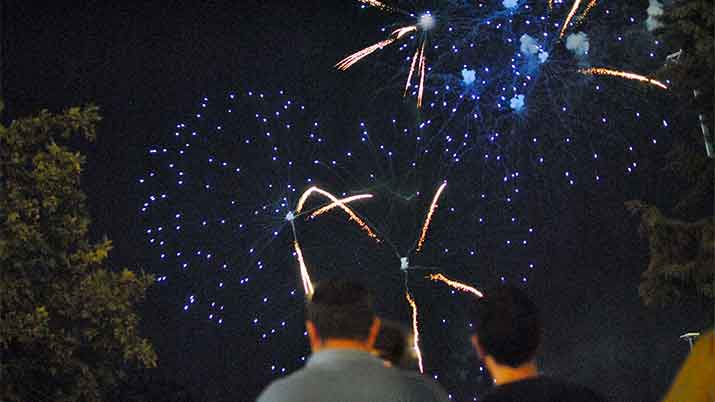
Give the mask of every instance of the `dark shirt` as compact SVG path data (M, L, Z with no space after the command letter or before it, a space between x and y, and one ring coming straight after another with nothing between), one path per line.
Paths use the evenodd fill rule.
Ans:
M603 397L588 388L574 384L547 377L537 377L537 378L525 380L504 384L496 387L483 398L481 402L606 402Z

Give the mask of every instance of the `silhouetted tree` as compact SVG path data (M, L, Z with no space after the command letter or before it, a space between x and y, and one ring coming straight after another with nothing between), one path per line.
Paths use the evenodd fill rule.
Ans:
M713 126L715 63L715 17L713 0L676 0L664 8L664 14L657 19L662 26L654 31L659 38L673 53L659 73L661 77L670 80L674 103L691 123L690 128L676 134L674 146L668 157L668 168L689 185L688 191L684 193L676 207L676 212L681 212L694 207L699 207L704 198L712 200L715 165L714 154L708 157L705 146L708 141L711 147L715 147Z
M629 201L625 207L641 217L641 232L649 241L650 259L648 269L643 273L638 292L646 305L675 303L682 298L698 297L711 303L714 298L715 276L713 225L713 202L715 162L714 155L708 155L707 146L713 153L713 80L715 76L715 50L714 43L715 19L713 0L674 0L665 7L661 16L657 18L658 28L653 32L672 51L667 61L659 72L659 76L670 81L675 112L685 130L674 133L674 147L667 155L665 168L681 180L683 188L670 215L681 215L704 218L691 222L667 216L658 208L641 201Z
M644 303L648 305L672 303L686 296L695 296L711 302L715 299L715 225L711 217L694 222L685 222L665 217L656 207L647 205L639 201L631 201L626 204L629 210L641 216L641 233L649 240L650 262L647 270L643 273L639 293Z

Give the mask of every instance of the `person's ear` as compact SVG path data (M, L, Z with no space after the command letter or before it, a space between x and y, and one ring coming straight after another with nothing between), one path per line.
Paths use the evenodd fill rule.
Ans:
M475 334L470 337L471 342L479 358L483 360L486 357L483 349L479 342L477 335Z
M369 349L373 349L381 326L381 320L377 317L376 316L373 320L369 333L366 344Z
M314 323L310 321L306 321L306 329L308 333L309 340L312 351L314 352L319 350L321 346L322 342L318 333L317 329L314 324Z

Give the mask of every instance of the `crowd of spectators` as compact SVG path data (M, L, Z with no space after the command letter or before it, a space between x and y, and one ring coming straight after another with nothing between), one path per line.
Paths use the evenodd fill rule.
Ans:
M270 384L258 398L258 402L319 402L326 401L347 402L358 401L381 402L446 402L451 398L436 382L416 370L416 360L410 332L399 323L376 316L371 291L360 283L344 279L334 279L319 283L306 304L306 326L312 353L303 368ZM472 308L475 331L470 337L471 344L492 378L494 387L479 400L483 402L603 402L605 398L589 388L565 380L544 375L538 370L537 357L542 336L542 323L538 308L520 288L500 286L485 293L484 298L474 299ZM702 337L665 398L664 402L715 402L715 363L713 351L713 335L711 331Z

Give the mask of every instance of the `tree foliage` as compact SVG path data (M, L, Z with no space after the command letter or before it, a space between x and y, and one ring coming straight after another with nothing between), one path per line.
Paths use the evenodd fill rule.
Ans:
M639 290L642 301L647 305L663 305L694 297L711 302L715 299L715 265L713 229L713 202L715 159L708 157L705 144L713 141L713 80L715 76L715 15L713 11L713 0L674 0L668 4L659 18L655 34L672 51L671 56L659 73L661 78L669 80L679 127L685 127L682 131L675 133L674 144L666 159L666 168L682 181L683 186L672 213L705 218L692 222L666 217L658 208L641 201L629 201L625 207L641 217L641 233L649 240L650 260L647 270L643 272Z
M70 108L57 115L43 110L35 116L14 121L7 127L0 125L0 292L0 371L0 401L102 401L112 385L118 382L127 368L134 366L155 366L156 357L150 343L138 334L138 317L133 309L153 281L150 276L125 270L117 272L103 267L112 245L107 239L94 243L87 238L90 221L80 180L85 157L63 145L74 136L80 135L89 141L93 140L100 117L96 106Z
M696 89L700 90L704 100L698 110L712 114L713 96L713 71L715 71L715 47L714 41L715 15L713 9L715 5L714 0L675 0L664 8L664 12L658 19L660 27L656 29L655 33L664 44L674 51L683 50L680 55L666 65L662 73L672 78L674 89L683 91L692 97L692 91Z
M715 298L715 226L712 217L693 222L685 222L665 217L658 208L636 201L627 202L627 209L641 217L641 233L649 240L650 262L648 268L642 275L642 280L638 290L645 305L663 305L672 303L685 297L694 295L711 303Z
M659 19L660 27L654 32L678 57L666 63L658 75L671 81L675 105L679 105L680 111L690 129L677 134L673 149L668 156L668 169L684 180L690 187L684 192L676 208L676 213L701 206L703 198L712 200L715 165L715 159L709 158L705 151L705 140L715 143L715 131L713 114L715 98L713 81L715 77L715 17L713 0L676 0L664 8L664 13ZM700 118L709 132L705 139L700 125Z

